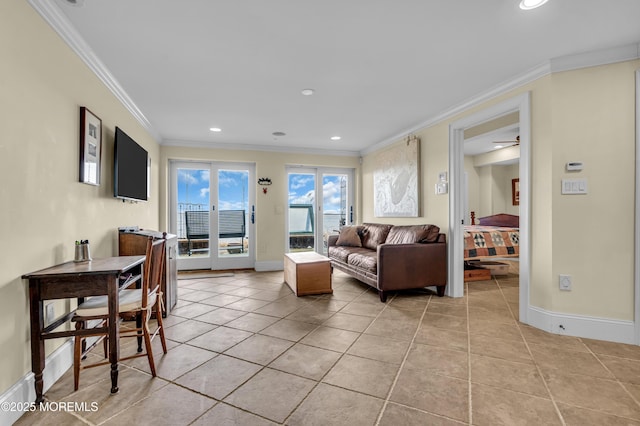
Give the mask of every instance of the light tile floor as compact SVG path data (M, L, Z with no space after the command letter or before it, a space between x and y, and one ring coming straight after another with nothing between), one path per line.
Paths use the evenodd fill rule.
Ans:
M468 284L465 298L440 298L429 292L394 293L385 305L369 287L335 270L332 295L296 297L283 282L283 272L238 272L226 277L179 280L179 305L165 321L169 352L164 356L156 339L155 350L158 378L151 378L145 357L124 362L120 369L120 393L110 396L108 366L91 369L82 372L80 391L74 392L71 372L66 373L45 395L49 401L97 402L97 411L28 413L19 420L18 425L152 424L157 425L464 425L640 425L640 347L549 334L518 322L518 276L514 275ZM133 342L123 343L122 353L134 351Z

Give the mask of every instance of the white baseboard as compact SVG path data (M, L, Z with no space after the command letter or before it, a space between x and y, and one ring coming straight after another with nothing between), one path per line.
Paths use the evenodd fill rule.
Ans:
M573 314L559 313L550 311L537 307L529 306L527 318L529 325L551 333L607 341L630 344L635 344L635 330L633 321L618 320L585 316Z
M46 358L45 363L46 366L43 372L43 392L46 392L73 364L73 340L69 339ZM29 372L10 388L0 396L0 404L10 403L21 404L34 402L36 398L34 383L34 374ZM0 425L10 425L15 423L25 412L0 410Z
M277 271L284 270L284 261L266 261L264 262L256 262L255 265L255 270L259 272L268 271Z

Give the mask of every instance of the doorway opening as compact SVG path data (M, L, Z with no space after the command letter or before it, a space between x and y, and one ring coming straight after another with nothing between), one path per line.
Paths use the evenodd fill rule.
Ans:
M518 114L518 125L520 156L518 175L519 197L519 271L519 315L520 321L526 323L529 304L530 250L529 252L530 204L530 94L527 92L454 122L450 126L449 146L450 170L449 221L450 242L449 247L449 284L446 294L453 297L463 297L464 290L464 220L469 220L464 207L468 205L465 182L464 163L465 132L516 113Z

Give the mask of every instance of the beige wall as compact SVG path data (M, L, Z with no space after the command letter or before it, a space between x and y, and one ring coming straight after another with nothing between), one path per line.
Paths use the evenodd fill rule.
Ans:
M553 261L552 275L557 289L557 274L569 274L573 276L573 291L569 293L554 290L552 310L621 319L633 320L634 290L633 286L634 252L635 110L635 71L640 68L640 60L556 74L552 76L553 95L550 106L553 115L552 128L553 139L551 200L553 204L553 237L552 241ZM588 179L589 194L577 196L560 195L561 178L584 177ZM564 166L568 161L584 161L584 171L577 173L567 173Z
M417 222L435 223L446 231L448 222L448 196L435 196L432 189L438 172L448 168L448 126L456 120L526 91L531 91L531 265L530 300L532 305L555 312L633 321L634 280L634 181L635 141L634 106L635 92L634 73L640 66L640 60L621 63L553 74L542 78L475 108L415 133L422 141L423 217L415 219L384 219L394 223ZM363 161L363 213L366 220L381 221L373 217L372 163L377 151L367 155ZM560 182L563 177L588 177L590 194L578 196L560 195ZM560 293L557 277L560 273L573 275L573 291ZM583 161L586 169L576 175L567 173L563 167L567 161Z
M518 164L506 165L487 165L479 167L474 167L474 157L466 156L464 167L468 177L469 191L469 212L474 211L476 214L476 219L490 215L502 213L519 215L519 206L512 206L512 179L519 177L519 168Z
M332 167L351 168L356 170L355 192L359 194L359 158L355 157L301 154L297 153L254 151L196 148L189 148L173 146L161 146L161 206L160 219L164 229L169 229L169 202L168 197L169 160L188 160L255 163L256 167L256 179L260 177L269 177L273 183L268 189L268 193L264 195L257 182L249 183L256 185L256 262L282 262L285 249L285 207L288 202L288 188L286 170L286 166ZM360 202L355 200L355 221L359 218Z
M0 279L0 395L31 371L29 328L29 314L27 284L21 278L22 274L73 259L75 239L90 239L93 257L117 255L117 226L132 225L153 228L158 227L158 145L94 75L25 1L9 0L0 2L0 162L0 233L2 237ZM149 151L152 159L152 201L137 204L123 203L113 198L113 133L117 124ZM79 154L79 106L86 106L103 121L103 139L101 185L97 187L78 182ZM58 302L56 306L57 315L69 308L68 303ZM62 340L47 341L47 354Z

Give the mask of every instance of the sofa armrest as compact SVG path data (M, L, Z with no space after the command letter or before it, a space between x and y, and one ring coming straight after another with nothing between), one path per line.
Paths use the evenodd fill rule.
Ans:
M335 246L339 236L338 234L332 234L328 236L327 243L327 247Z
M442 241L434 243L394 244L383 244L378 247L378 288L383 291L432 286L443 286L447 284L447 250L446 243Z

